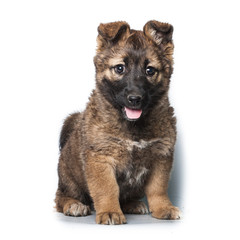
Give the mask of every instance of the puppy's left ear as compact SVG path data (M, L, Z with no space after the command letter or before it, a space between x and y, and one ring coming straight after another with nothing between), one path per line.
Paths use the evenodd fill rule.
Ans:
M143 31L146 36L156 44L159 49L160 49L163 56L163 67L165 71L165 76L170 77L172 73L173 69L173 52L174 46L172 41L173 27L173 26L167 23L163 23L156 21L150 21L145 24Z
M155 42L158 46L164 45L172 41L173 27L173 26L167 23L164 23L156 21L150 21L146 23L143 29L144 34L149 38Z
M117 21L119 22L115 22L104 24L100 24L98 28L98 32L99 34L97 39L98 45L98 51L100 51L104 49L104 48L111 47L111 46L116 44L122 40L126 39L129 35L130 31L130 27L127 22L121 21Z

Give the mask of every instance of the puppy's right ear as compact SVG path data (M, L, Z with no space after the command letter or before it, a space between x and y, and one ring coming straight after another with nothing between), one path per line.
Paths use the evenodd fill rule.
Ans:
M106 48L116 44L117 43L122 40L124 40L129 36L130 32L130 27L127 22L121 21L117 22L115 22L104 24L100 24L98 28L98 32L99 34L97 38L98 47L97 51L101 51Z
M165 45L170 42L172 41L173 27L173 26L167 23L164 23L156 21L153 20L146 23L144 27L144 34L154 41L158 46Z

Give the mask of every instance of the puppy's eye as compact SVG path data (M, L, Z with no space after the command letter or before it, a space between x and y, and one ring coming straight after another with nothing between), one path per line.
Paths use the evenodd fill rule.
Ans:
M123 74L125 71L125 66L123 64L119 64L115 66L114 69L117 74Z
M154 67L148 66L146 69L146 75L151 76L153 76L156 72L157 71Z

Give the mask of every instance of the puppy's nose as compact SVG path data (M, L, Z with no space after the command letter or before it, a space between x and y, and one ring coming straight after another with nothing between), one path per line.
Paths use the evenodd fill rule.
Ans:
M130 103L134 106L138 105L141 101L142 100L142 96L138 95L129 95L127 98L129 102Z

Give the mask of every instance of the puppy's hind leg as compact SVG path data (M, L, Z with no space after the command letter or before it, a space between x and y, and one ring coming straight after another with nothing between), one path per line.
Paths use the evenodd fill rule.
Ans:
M56 208L58 212L62 212L67 216L74 216L74 217L91 215L91 211L90 206L84 204L78 200L73 198L63 196L61 193L60 195L58 190L57 192L57 195L55 200L56 204Z
M123 212L123 213L132 214L145 214L149 213L148 209L145 203L141 201L131 201L121 204L121 208Z

